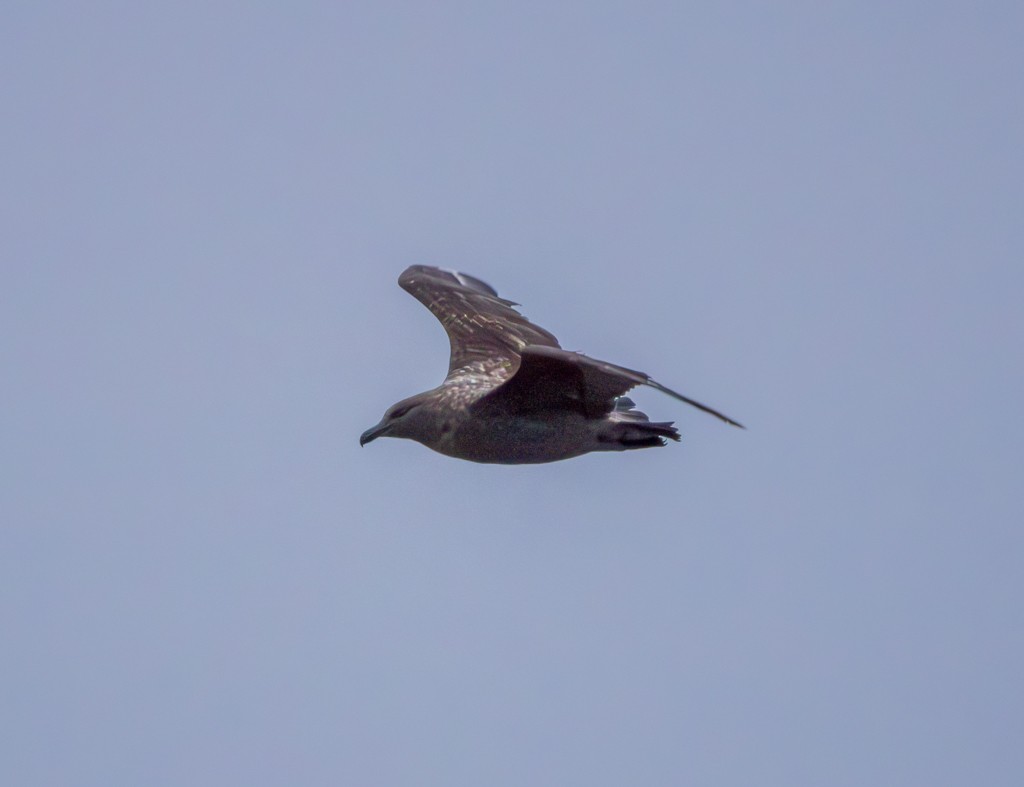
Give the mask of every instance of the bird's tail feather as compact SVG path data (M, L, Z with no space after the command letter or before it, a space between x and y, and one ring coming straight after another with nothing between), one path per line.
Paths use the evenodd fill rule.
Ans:
M624 423L619 426L616 443L624 449L630 449L662 446L666 444L664 437L675 441L680 441L680 435L671 422L637 422L635 423Z
M662 446L666 444L665 438L680 441L680 435L671 422L650 422L646 414L634 409L634 403L626 397L620 397L616 402L611 417L611 428L599 438L601 442L609 444L608 450L624 450Z

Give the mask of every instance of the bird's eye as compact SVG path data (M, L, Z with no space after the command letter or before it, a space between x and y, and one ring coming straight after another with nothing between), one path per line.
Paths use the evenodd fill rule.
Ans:
M412 408L408 407L402 407L391 412L390 419L397 419L402 417Z

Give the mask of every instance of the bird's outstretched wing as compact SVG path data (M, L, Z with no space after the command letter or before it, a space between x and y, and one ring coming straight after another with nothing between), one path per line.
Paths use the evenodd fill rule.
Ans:
M486 411L491 408L507 413L524 414L562 409L579 412L591 419L612 412L616 399L638 385L647 385L733 425L743 428L738 422L703 404L680 394L653 380L646 374L555 347L531 346L520 350L521 361L516 374L472 405L474 410Z
M466 274L428 266L415 265L406 269L399 278L399 285L427 307L442 324L448 335L451 349L449 375L475 362L485 362L484 368L498 364L509 367L518 363L520 353L529 345L558 348L558 341L551 333L532 323L513 308L517 304L499 297L494 289L482 281Z

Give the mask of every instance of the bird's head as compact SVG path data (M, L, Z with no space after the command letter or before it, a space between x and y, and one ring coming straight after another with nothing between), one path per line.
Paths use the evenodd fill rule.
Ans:
M388 409L379 423L364 432L360 437L360 446L364 445L382 436L405 438L416 440L423 443L429 443L437 430L435 419L431 417L431 411L423 405L430 400L430 392L410 397L395 404Z

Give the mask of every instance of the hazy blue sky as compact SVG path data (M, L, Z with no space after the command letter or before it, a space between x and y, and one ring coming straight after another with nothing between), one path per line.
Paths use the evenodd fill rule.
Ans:
M0 783L7 785L812 785L1020 785L1024 776L1024 316L1024 9L1019 2L859 2L827 3L7 3L0 15L0 199L0 513ZM395 284L412 262L456 267L488 281L569 347L638 369L747 423L743 433L650 390L635 397L652 418L676 420L685 440L662 450L596 455L542 467L474 466L395 439L359 449L358 437L393 401L439 383L447 364L447 339L430 314Z

